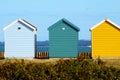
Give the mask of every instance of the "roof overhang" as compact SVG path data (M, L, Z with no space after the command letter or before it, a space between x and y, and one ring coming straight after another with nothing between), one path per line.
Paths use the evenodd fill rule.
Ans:
M66 19L64 18L60 20L55 23L48 28L48 30L52 30L53 29L55 25L60 24L62 22L68 25L74 29L74 30L79 31L80 31L79 27L77 27L77 26L73 24L69 21Z
M95 25L91 28L89 30L91 31L95 28L99 26L101 24L105 22L107 22L111 24L117 28L120 29L120 26L119 26L110 20L109 19L105 19L103 20L99 23Z
M26 21L22 19L18 19L16 20L10 24L3 28L3 30L6 30L16 23L19 22L20 22L25 25L32 29L34 29L32 30L36 32L37 30L37 28L31 24Z

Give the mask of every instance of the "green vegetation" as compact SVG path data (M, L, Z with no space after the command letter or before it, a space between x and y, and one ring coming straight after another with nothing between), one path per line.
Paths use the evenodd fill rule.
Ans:
M24 59L18 60L17 59L14 61L9 61L9 60L4 62L0 62L0 79L3 80L120 80L120 70L111 66L109 67L104 65L106 64L100 59L96 60L86 59L69 59L63 60L65 59L60 59L60 60L53 64L54 63L38 63L32 62L26 63Z

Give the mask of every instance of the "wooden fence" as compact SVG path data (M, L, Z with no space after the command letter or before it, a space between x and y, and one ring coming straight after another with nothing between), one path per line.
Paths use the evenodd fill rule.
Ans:
M90 52L79 52L77 58L84 59L92 59L92 56Z
M47 52L36 52L35 54L35 58L40 59L48 59L49 57L49 53Z
M49 57L49 53L47 52L36 52L35 54L35 58L40 59L48 59ZM91 59L92 57L90 52L79 52L77 58L84 59Z
M4 52L0 52L0 59L4 59Z
M47 52L36 52L35 54L35 58L40 59L48 59L49 57L49 53ZM92 57L90 52L79 52L77 58L84 59L91 59ZM5 57L4 56L4 52L0 52L0 59L4 59Z

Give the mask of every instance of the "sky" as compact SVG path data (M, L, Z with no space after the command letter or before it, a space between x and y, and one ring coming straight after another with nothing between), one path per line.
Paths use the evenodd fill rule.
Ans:
M106 18L108 18L115 23L119 25L120 25L120 0L1 0L0 3L0 41L4 41L4 33L3 28L11 23L17 19L21 18L24 19L32 24L37 27L37 39L38 41L42 41L49 40L48 31L48 27L55 23L59 20L63 18L65 18L80 28L79 36L79 40L91 40L91 33L89 30L91 27L97 24L101 21Z

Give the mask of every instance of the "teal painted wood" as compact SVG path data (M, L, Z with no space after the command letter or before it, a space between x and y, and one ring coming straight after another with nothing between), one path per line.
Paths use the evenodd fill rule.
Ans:
M67 20L65 19L63 19L59 21L48 28L49 32L49 56L52 57L76 57L78 53L78 34L79 28L75 26Z
M34 57L35 51L35 40L36 36L35 38L36 34L33 32L35 31L22 23L18 21L9 28L4 31L5 35L5 57Z

